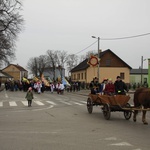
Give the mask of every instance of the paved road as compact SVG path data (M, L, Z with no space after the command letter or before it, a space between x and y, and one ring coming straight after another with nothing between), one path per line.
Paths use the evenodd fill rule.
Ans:
M149 139L150 125L143 125L141 122L141 116L139 113L138 121L135 123L131 120L128 121L124 119L122 112L116 112L112 113L110 120L105 120L103 116L102 112L100 108L95 106L92 114L88 114L86 107L87 96L85 96L87 91L82 91L74 93L66 93L63 95L52 94L46 91L44 94L34 94L35 98L32 107L30 108L26 106L25 96L25 92L16 92L2 91L0 94L0 100L1 104L0 109L0 150L61 150L90 150L92 149L97 150L101 149L106 150L149 150ZM148 115L148 120L150 124L149 112Z

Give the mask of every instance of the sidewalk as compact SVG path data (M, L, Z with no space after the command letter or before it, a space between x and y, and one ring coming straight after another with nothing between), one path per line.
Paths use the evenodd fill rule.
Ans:
M3 83L0 88L0 91L3 91L5 87Z

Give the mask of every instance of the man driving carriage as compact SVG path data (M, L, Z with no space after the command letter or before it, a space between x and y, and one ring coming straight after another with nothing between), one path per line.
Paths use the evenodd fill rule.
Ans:
M126 84L122 81L120 76L117 76L117 79L114 84L115 86L115 93L121 95L126 95L126 91L127 93L128 91Z
M92 81L91 81L89 86L91 91L91 94L94 94L99 93L100 83L98 82L98 78L96 76L95 79L94 77Z

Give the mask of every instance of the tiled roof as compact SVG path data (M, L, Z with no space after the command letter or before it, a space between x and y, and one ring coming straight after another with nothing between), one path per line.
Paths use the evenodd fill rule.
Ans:
M105 53L104 54L109 51L110 52L112 53L125 64L127 65L125 66L127 66L131 69L133 68L130 66L124 61L114 53L109 49L104 51Z
M25 69L21 66L17 64L18 65L13 64L9 64L6 68L7 68L11 65L15 66L18 70L23 71L28 71ZM4 67L3 71L5 69Z
M21 71L28 71L21 66L19 65L11 64L17 68Z
M87 69L89 66L87 63L88 61L88 59L86 59L78 65L76 67L71 70L71 72L74 72Z
M86 59L74 68L70 71L73 72L74 72L87 69L89 66L87 63L88 62L88 58L86 58ZM120 59L123 63L127 64L125 65L128 66L131 70L132 68L131 67L120 58L118 56L109 49L106 50L101 52L100 54L100 58L108 52L109 52L113 53L116 57L118 57L118 59Z

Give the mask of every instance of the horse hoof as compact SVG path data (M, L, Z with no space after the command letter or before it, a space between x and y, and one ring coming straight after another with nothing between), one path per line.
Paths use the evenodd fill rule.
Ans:
M144 125L148 125L148 122L144 122L143 121Z
M133 119L134 122L136 122L136 119Z

